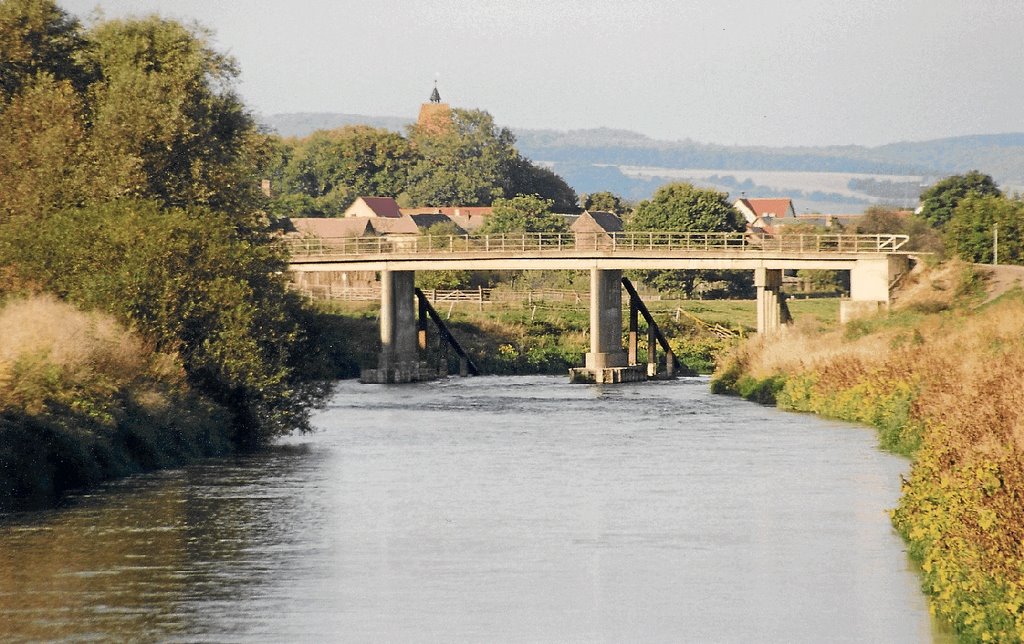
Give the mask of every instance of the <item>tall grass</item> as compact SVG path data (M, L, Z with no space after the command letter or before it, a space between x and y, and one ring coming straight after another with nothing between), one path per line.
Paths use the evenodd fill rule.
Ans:
M13 506L26 499L49 498L67 489L89 485L110 477L180 463L202 455L224 453L228 449L226 416L214 406L190 393L181 367L175 356L156 353L138 336L105 314L84 312L48 296L9 300L0 306L0 508Z
M965 641L1024 641L1024 296L1018 291L981 306L976 276L962 266L953 265L919 277L893 313L859 323L851 329L822 334L793 331L773 341L753 340L742 346L716 376L716 387L737 391L759 382L778 382L776 398L779 406L872 424L878 428L882 447L913 456L913 465L893 520L924 570L924 586L936 613L951 621Z

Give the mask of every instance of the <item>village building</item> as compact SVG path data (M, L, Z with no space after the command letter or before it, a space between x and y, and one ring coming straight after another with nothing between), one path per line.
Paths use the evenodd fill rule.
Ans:
M772 235L776 234L781 226L785 225L786 221L795 219L796 215L792 200L788 198L748 198L744 197L736 200L733 205L744 217L749 232Z
M452 111L450 106L446 103L442 103L435 81L435 85L428 102L421 105L416 125L419 128L427 132L439 132L444 130L449 127L452 121Z
M570 225L570 230L574 235L577 248L584 249L591 249L610 248L613 243L613 234L623 231L622 220L614 213L603 211L585 211Z
M367 197L359 197L343 212L343 217L400 218L402 214L396 200L390 197L377 197L369 196Z

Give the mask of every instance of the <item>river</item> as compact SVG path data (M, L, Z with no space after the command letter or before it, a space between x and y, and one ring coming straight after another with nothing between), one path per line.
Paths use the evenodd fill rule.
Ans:
M390 387L341 382L329 406L315 415L315 434L291 437L263 453L127 479L69 499L63 508L0 518L0 639L157 640L171 641L716 642L927 642L936 637L917 576L888 520L907 461L878 451L872 430L776 410L709 393L706 378L602 387L568 385L564 377L485 377Z

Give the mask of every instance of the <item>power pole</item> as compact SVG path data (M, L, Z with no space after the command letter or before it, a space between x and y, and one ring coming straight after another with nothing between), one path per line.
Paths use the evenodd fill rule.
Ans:
M993 228L993 266L998 265L998 222L995 222Z

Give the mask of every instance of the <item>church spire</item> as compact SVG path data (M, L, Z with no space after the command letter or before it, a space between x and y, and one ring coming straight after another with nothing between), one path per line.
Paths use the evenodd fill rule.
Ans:
M441 103L441 98L437 88L437 83L435 80L435 84L429 100L433 103Z

